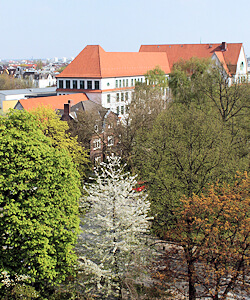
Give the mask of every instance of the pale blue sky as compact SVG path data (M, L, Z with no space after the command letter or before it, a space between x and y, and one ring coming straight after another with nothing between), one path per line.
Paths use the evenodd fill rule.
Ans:
M199 43L218 43L223 41L230 42L243 42L246 55L250 56L250 0L244 0L108 0L0 0L0 26L1 30L0 41L0 58L39 58L68 57L75 56L87 45L99 44L107 51L138 51L141 44Z

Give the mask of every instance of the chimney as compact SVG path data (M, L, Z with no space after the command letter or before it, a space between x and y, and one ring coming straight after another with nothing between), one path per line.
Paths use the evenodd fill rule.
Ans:
M70 111L70 104L68 103L66 104L64 104L64 116L67 116L68 118Z
M61 120L65 121L69 121L70 119L69 115L70 113L71 99L70 101L69 99L67 104L64 104L64 110Z
M226 43L227 42L222 42L221 47L221 51L226 51L227 46Z

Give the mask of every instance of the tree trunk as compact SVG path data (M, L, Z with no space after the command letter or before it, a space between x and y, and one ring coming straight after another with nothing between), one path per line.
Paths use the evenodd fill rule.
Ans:
M189 290L189 300L194 300L196 299L196 295L195 280L195 274L194 265L193 261L188 261L188 274Z

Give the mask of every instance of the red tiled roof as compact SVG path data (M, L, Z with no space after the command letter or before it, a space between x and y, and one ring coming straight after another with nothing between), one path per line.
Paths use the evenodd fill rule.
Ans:
M60 78L70 77L91 78L97 78L120 77L127 76L144 75L149 70L159 66L166 74L170 72L168 60L166 53L129 52L106 52L98 45L88 45L79 54L60 74L55 77Z
M224 68L228 75L231 75L228 68L224 58L223 52L219 51L215 51L214 53L217 57Z
M36 108L40 106L48 106L55 110L58 109L62 109L64 108L64 104L68 103L68 100L71 100L71 105L77 104L77 103L82 101L89 100L85 93L77 93L76 94L64 95L45 97L31 98L27 99L23 99L19 100L17 104L20 103L22 106L24 110L31 110Z
M226 43L226 51L222 51L221 44L180 44L158 45L141 45L139 52L166 52L168 57L170 68L172 68L173 64L177 62L181 59L188 60L193 57L204 58L208 58L212 56L214 52L219 52L223 53L224 59L227 65L237 65L237 63L242 45L242 43Z

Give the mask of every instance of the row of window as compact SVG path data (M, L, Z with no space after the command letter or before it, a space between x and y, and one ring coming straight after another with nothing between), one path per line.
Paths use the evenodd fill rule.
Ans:
M123 93L116 93L116 102L122 101L126 100L127 102L129 98L129 93L127 92ZM111 103L111 94L107 94L107 103Z
M98 81L94 81L94 85L93 86L93 81L91 80L84 81L84 80L65 80L65 88L64 85L64 80L59 80L58 83L58 87L62 89L64 88L69 89L92 89L99 90L100 88L100 82ZM71 84L72 81L72 86Z
M115 86L116 88L127 87L129 86L129 79L124 79L122 80L116 80ZM130 86L133 87L136 83L137 82L143 82L143 78L132 78L130 82L131 83Z
M93 150L101 149L101 139L99 138L97 138L93 140ZM114 144L114 137L112 136L108 136L107 141L107 145L109 146L113 146Z
M128 113L128 109L129 109L127 105L123 106L124 105L120 106L117 106L116 108L118 116L119 114L124 115L125 112Z

